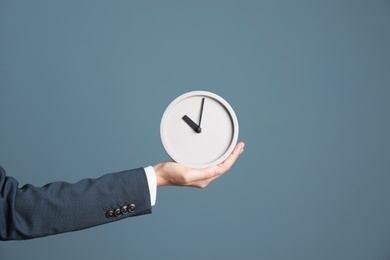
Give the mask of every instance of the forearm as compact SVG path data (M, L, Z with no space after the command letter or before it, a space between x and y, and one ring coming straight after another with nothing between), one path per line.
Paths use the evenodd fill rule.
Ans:
M96 179L85 179L73 184L62 182L54 182L41 187L35 187L29 184L18 189L18 182L10 177L6 177L4 171L0 177L0 208L0 239L4 240L15 239L27 239L88 228L128 217L150 213L151 209L149 191L144 169L138 169L108 174ZM136 205L134 211L107 218L107 212L132 204Z

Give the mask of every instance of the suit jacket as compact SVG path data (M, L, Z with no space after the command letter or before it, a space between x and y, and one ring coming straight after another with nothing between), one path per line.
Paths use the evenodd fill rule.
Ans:
M97 179L85 179L73 184L65 182L53 182L42 187L38 187L28 184L20 188L18 182L14 178L6 176L4 169L0 165L0 240L13 240L28 239L83 229L134 216L151 213L151 206L149 190L145 172L143 168L107 174Z

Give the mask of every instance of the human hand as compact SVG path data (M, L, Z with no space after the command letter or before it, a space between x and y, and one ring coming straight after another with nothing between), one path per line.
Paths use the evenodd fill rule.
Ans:
M214 180L229 170L234 163L243 151L245 143L241 142L237 144L232 153L224 162L218 165L202 169L192 169L179 164L175 162L163 162L153 166L156 174L157 182L157 187L166 186L187 186L200 188L204 188Z

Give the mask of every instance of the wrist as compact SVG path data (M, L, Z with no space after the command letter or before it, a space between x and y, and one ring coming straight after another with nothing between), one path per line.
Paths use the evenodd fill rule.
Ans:
M163 169L162 170L164 162L160 163L156 164L158 165L153 166L154 172L155 170L157 185L157 187L160 187L169 185L168 181L164 178Z

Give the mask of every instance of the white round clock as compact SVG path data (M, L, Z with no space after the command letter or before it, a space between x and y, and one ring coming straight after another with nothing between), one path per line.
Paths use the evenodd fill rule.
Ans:
M239 127L237 117L231 106L221 97L213 93L205 91L194 91L183 94L172 101L163 114L160 127L161 140L166 151L173 160L181 164L191 168L204 168L217 165L225 160L232 152L238 140Z

